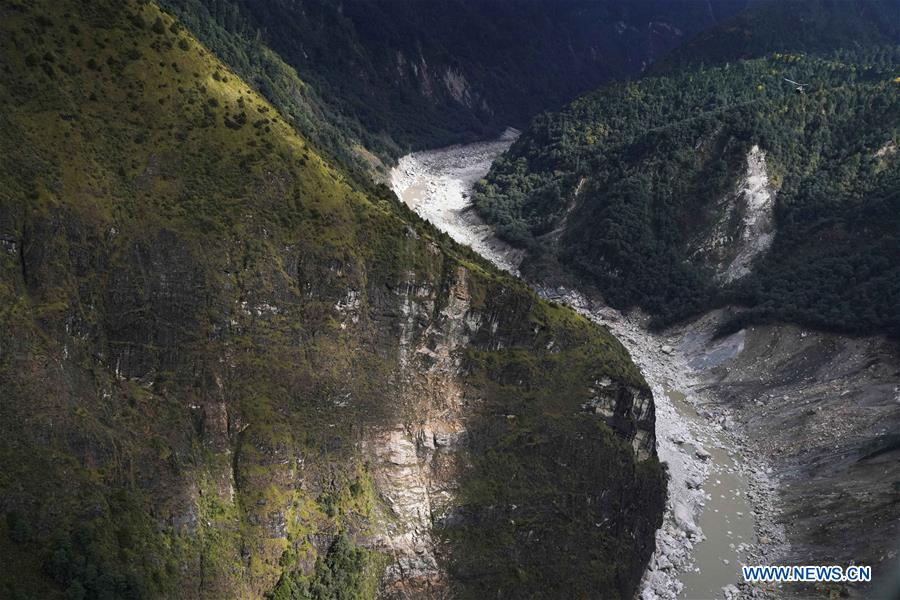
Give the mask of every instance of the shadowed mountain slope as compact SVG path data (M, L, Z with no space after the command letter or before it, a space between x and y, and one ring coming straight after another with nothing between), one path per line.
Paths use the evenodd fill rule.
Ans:
M0 6L0 509L0 595L7 597L78 598L371 597L375 595L581 595L599 587L630 598L650 554L664 504L664 472L654 454L652 398L638 370L614 337L562 307L540 301L526 286L495 270L414 217L389 194L360 188L316 152L285 118L157 6L146 1L1 1ZM608 408L608 414L583 410L591 402Z
M476 191L475 204L506 238L531 249L525 268L557 274L566 272L595 287L615 306L645 308L665 324L719 304L734 303L748 308L731 326L769 320L787 320L816 327L854 333L900 332L898 184L898 111L897 46L879 46L875 34L867 47L835 48L821 56L779 51L767 41L767 56L709 67L689 61L676 69L677 61L636 82L610 86L579 98L561 111L538 116ZM731 35L746 38L736 27L749 22L766 31L773 8L765 4L766 11L749 12L697 39L716 43L702 52L696 45L681 56L718 56L718 44ZM883 12L861 11L854 24L871 15L875 33L897 3L879 4ZM828 37L832 20L826 10L809 27L824 27L823 37L837 43L848 40L843 33ZM801 95L784 78L810 84ZM827 5L840 12L859 6L851 2ZM803 12L801 4L791 3L779 9Z

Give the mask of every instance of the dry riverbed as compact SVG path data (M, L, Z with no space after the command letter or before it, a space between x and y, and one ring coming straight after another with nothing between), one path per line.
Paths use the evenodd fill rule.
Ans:
M497 140L449 147L435 150L418 152L402 157L391 173L391 188L418 215L434 224L458 242L470 247L502 269L517 275L524 252L497 239L489 225L485 224L472 207L470 195L475 183L486 174L493 160L506 151L519 135L517 130L509 127Z

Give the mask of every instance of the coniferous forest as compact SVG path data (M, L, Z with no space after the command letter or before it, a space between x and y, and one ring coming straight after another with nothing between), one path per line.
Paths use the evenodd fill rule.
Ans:
M698 62L672 60L650 76L585 95L560 112L541 114L477 189L475 201L480 211L509 241L529 247L531 268L569 270L595 284L610 302L619 307L640 306L653 314L662 325L726 303L744 308L730 326L781 319L825 329L855 333L900 332L900 249L895 242L900 226L900 169L896 155L900 125L898 46L878 45L860 49L840 49L822 55L786 52L711 66ZM776 191L774 244L749 275L723 286L701 261L691 260L699 237L713 226L716 202L733 190L745 168L744 157L754 144L763 149ZM810 83L800 94L784 78ZM547 236L565 220L561 237Z

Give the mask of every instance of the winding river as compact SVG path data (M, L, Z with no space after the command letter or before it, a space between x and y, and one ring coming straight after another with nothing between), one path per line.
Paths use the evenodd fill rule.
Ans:
M737 596L740 566L756 542L754 514L748 495L748 471L723 426L696 409L705 403L695 374L678 348L678 339L649 333L641 324L640 316L625 315L588 299L574 290L545 288L533 282L533 287L544 297L564 302L594 321L608 327L629 350L653 390L656 403L658 455L670 468L669 495L664 523L657 534L657 545L638 595L643 600L729 598ZM523 253L498 239L472 208L470 196L474 184L487 173L492 162L512 144L519 132L509 128L499 139L415 153L403 157L391 174L391 187L409 207L460 243L470 246L499 267L516 275Z

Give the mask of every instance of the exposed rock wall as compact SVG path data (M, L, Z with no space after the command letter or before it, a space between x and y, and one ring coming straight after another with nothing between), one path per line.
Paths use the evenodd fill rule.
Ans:
M640 373L613 336L558 306L539 300L528 288L437 233L384 192L360 190L316 153L274 109L150 2L43 0L0 9L0 96L4 125L0 130L0 316L0 560L0 596L155 597L168 598L351 597L530 596L545 588L562 597L607 587L630 597L650 554L664 499L664 472L652 452L652 413ZM595 381L608 381L610 421L583 410Z
M256 274L226 275L220 284L209 283L208 256L174 232L159 232L147 244L118 237L126 252L83 245L88 225L68 217L68 235L50 226L59 216L28 218L25 233L3 232L25 249L22 260L8 252L7 275L36 298L44 296L38 283L69 278L65 255L81 261L93 253L111 276L99 285L85 282L80 293L104 301L87 314L101 317L87 325L66 310L19 337L19 351L33 363L37 333L48 336L40 345L55 359L34 376L22 369L4 371L20 409L6 410L7 421L30 431L20 443L60 432L50 446L78 461L81 469L112 468L120 474L105 482L104 489L115 490L123 469L136 469L138 491L154 504L147 523L190 540L217 535L240 522L243 530L234 540L238 572L223 579L211 575L196 590L200 595L236 588L255 595L275 585L285 545L306 544L307 561L327 551L335 525L328 512L338 509L357 543L387 556L384 591L430 597L454 583L447 573L454 547L435 526L445 517L458 527L479 504L459 499L461 482L485 448L470 449L467 433L472 420L483 430L485 414L499 409L492 381L512 376L507 367L471 378L485 368L466 363L473 348L500 359L578 350L580 342L567 340L557 324L528 322L543 313L540 302L523 289L511 289L499 281L485 289L484 275L445 257L437 246L410 238L411 250L434 257L437 277L407 274L386 288L371 264L302 258L304 251L288 250L282 259L257 263ZM587 405L633 446L639 460L655 462L652 398L628 365L614 358L607 366L588 355L590 375L552 401L579 422ZM656 519L652 513L622 519L614 507L602 501L589 507L619 527L632 520L649 537ZM519 374L503 388L512 391L541 386L542 370ZM595 484L626 488L641 481L634 474L602 473ZM369 481L372 505L364 509L345 495L358 481ZM112 435L108 445L66 414L83 414ZM39 405L25 387L44 380L55 390ZM137 438L117 429L114 421L125 418L145 434ZM628 454L611 442L606 458L627 466ZM22 496L9 495L6 509L25 510ZM53 404L64 416L39 425ZM283 401L260 401L259 393L283 395ZM141 437L150 441L158 456L146 455ZM208 569L183 558L182 569ZM292 342L294 322L303 328ZM553 492L568 495L566 482ZM21 266L29 275L27 281L17 274ZM494 434L482 431L481 444ZM114 408L123 401L134 409ZM222 314L208 321L211 309ZM602 459L602 443L593 458Z
M748 151L746 159L747 165L745 173L736 186L736 190L721 200L714 213L719 215L711 230L695 251L693 257L715 268L717 280L727 283L749 274L753 260L768 249L774 238L774 206L777 191L767 171L765 153L757 144Z
M217 598L302 597L474 597L490 591L517 598L548 587L560 595L578 595L582 585L632 595L650 553L664 498L664 473L652 450L653 415L646 384L626 352L609 333L536 295L410 214L391 194L359 188L319 156L275 110L152 3L102 0L41 2L0 9L0 103L17 109L3 112L0 217L0 502L0 553L0 596ZM608 420L583 410L595 381L604 381L613 416Z

